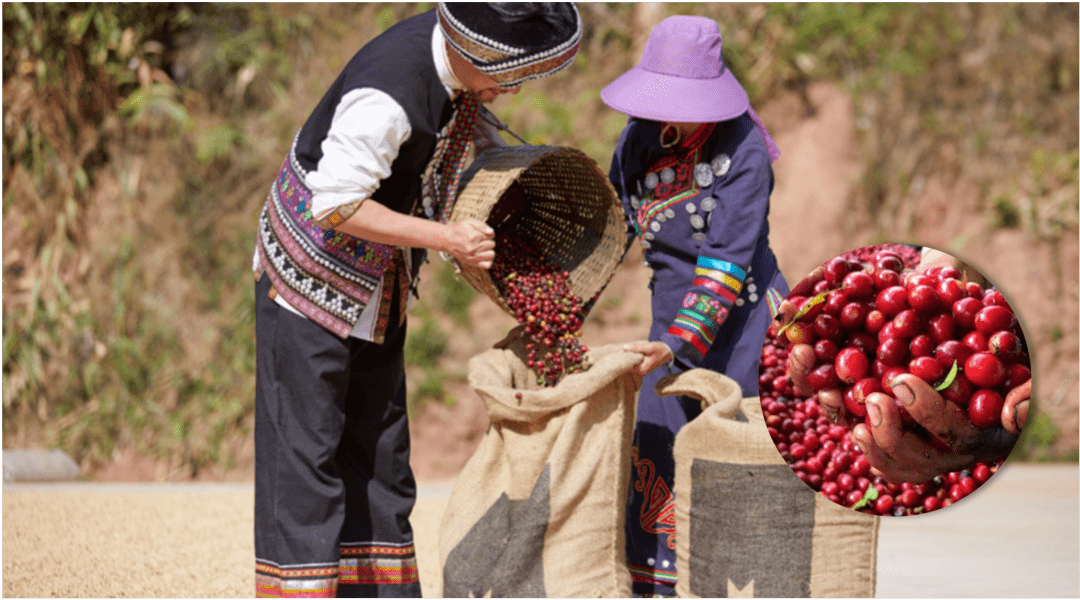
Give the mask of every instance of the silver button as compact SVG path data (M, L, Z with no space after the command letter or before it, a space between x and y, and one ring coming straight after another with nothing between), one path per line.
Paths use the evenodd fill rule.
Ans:
M745 302L744 298L741 297L737 298L735 302L736 306L742 306L746 303Z
M670 167L669 167L662 170L660 174L660 179L665 183L670 183L674 181L675 175L675 171Z
M725 175L729 171L731 164L731 158L726 154L723 153L716 156L711 163L713 174L718 177Z
M696 213L697 209L696 205L691 202L687 202L684 204L685 208L685 209L688 213L692 214Z
M643 249L649 249L651 246L650 242L646 240L642 240L640 244Z
M696 232L691 236L693 240L699 242L703 242L705 239L705 234L701 232Z
M644 239L652 241L655 237L654 234L650 231L646 231L644 234Z
M669 219L671 219L675 218L676 213L675 212L672 208L668 208L664 211L664 215Z
M666 213L658 213L655 218L659 223L663 223L666 222L667 218L665 214Z
M630 203L632 208L636 210L640 208L641 200L635 195L630 195Z
M434 215L434 211L432 207L425 207L424 210L424 214L428 217L430 218Z
M690 216L690 223L694 229L703 229L705 224L704 219L699 215L695 214Z
M748 292L753 293L757 291L757 287L756 284L751 283L749 284L748 284L746 290L747 288Z
M700 163L694 167L694 177L699 186L703 187L707 187L711 185L713 181L713 171L710 165L706 163Z
M700 207L702 211L708 213L712 211L716 208L717 203L715 197L710 196L704 199L700 203Z
M659 232L661 228L661 224L656 221L654 221L650 223L649 228L654 232Z
M433 205L433 201L432 197L428 196L425 196L422 201L422 205L425 207L429 207Z
M749 300L753 303L758 301L759 296L755 293L751 293L749 296Z
M645 179L645 186L650 189L655 188L659 183L659 176L655 173L649 173Z

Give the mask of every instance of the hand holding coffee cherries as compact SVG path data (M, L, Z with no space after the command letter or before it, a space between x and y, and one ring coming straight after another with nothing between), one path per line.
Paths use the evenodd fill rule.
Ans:
M816 393L817 403L834 422L851 425L851 439L858 444L876 473L891 481L921 482L977 462L1006 457L1026 416L1030 387L1030 365L1015 316L998 292L966 278L953 266L940 261L922 273L907 271L900 253L881 250L855 260L843 257L831 261L800 282L781 308L782 327L775 325L773 333L790 344L786 361L792 392L803 397Z

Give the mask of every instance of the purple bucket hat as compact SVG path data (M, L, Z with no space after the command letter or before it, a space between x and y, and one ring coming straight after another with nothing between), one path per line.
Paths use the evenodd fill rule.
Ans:
M652 29L639 64L602 89L601 99L613 109L635 117L659 121L680 122L719 122L740 116L749 109L748 95L723 62L721 36L716 22L709 18L690 16L671 16Z

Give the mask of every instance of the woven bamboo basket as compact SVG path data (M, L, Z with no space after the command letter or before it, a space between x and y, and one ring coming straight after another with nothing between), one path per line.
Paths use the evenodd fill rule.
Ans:
M500 228L508 227L530 237L549 262L570 273L569 284L572 292L586 301L595 298L609 281L625 250L626 228L622 207L606 175L591 158L575 148L544 146L506 146L488 150L477 157L463 175L459 193L449 220L453 222L471 218L486 222L499 233ZM514 315L487 270L458 263L461 276L477 290L493 300L509 314ZM500 260L497 247L495 263Z

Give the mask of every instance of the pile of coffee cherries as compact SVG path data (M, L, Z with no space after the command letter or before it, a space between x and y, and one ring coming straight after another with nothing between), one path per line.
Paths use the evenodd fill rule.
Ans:
M932 384L945 399L965 409L972 425L985 429L1000 426L1000 415L1007 392L1030 379L1030 364L1017 320L999 292L964 280L955 268L933 268L922 274L905 270L919 258L881 247L860 256L844 255L825 264L823 279L810 290L795 286L808 295L788 297L799 310L796 320L771 332L762 354L760 382L762 406L770 434L780 453L803 480L834 502L876 514L902 515L933 511L968 495L990 476L1000 463L978 463L969 470L947 474L927 483L894 485L870 476L868 463L849 436L849 426L833 423L824 415L815 395L798 397L786 369L788 348L800 342L813 346L817 362L807 378L814 390L840 389L848 414L860 419L866 417L865 398L874 391L892 395L888 382L899 373L911 373ZM898 403L905 426L939 448L943 444L920 427Z
M579 342L584 312L582 299L573 292L569 284L569 272L559 269L543 259L543 254L529 236L513 234L497 229L496 234L497 257L490 271L490 275L503 298L519 323L523 325L527 365L537 376L537 386L554 386L566 375L583 369L583 360L588 348Z

